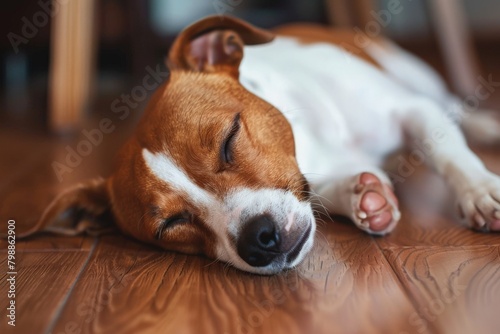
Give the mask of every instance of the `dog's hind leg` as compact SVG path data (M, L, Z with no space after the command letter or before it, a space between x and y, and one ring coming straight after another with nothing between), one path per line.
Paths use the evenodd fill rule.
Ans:
M312 188L317 195L317 199L330 213L345 216L351 219L357 227L371 234L383 235L392 231L400 219L400 213L398 209L398 203L388 176L376 166L365 161L357 161L349 158L345 161L338 162L332 170L336 172L328 177L322 178L321 182L311 182Z
M456 196L460 214L469 226L484 231L500 231L500 177L487 170L482 162L468 147L464 137L456 123L446 117L442 111L440 105L429 99L417 97L413 99L405 99L400 107L402 112L401 116L405 133L416 143L428 146L426 159L429 165L435 168L439 174L443 176Z

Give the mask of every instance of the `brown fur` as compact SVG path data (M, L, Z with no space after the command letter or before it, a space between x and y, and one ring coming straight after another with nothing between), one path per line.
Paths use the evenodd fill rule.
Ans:
M272 31L278 35L294 37L305 44L324 43L328 43L337 45L343 48L348 52L354 55L379 68L380 68L380 64L368 54L356 39L356 33L350 29L331 28L319 25L306 23L294 24L278 27ZM376 43L380 43L380 40L376 39L370 39L371 42Z
M169 82L157 91L138 127L136 134L123 149L117 173L110 179L110 191L115 209L115 217L122 230L143 240L151 242L154 227L161 218L186 209L201 218L177 235L168 235L158 243L165 248L191 253L203 253L213 257L214 236L203 222L203 215L194 205L147 172L142 156L142 147L154 152L164 152L167 146L170 157L199 185L221 199L230 191L239 187L258 188L262 187L288 189L294 190L298 198L305 198L306 194L302 193L303 180L294 157L294 143L290 125L276 109L249 93L232 78L223 74L209 74L179 71L172 71ZM237 170L229 167L222 173L219 158L219 147L224 135L224 130L230 126L237 112L241 115L241 128L235 147L235 156L238 163ZM265 128L271 130L265 133L260 130ZM150 210L144 214L144 207ZM192 90L194 84L198 89ZM185 99L187 93L191 98Z

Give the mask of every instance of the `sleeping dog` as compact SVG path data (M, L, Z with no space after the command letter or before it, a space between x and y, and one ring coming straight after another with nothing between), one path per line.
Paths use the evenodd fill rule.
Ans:
M244 271L263 274L272 274L297 265L312 247L316 226L311 204L317 196L331 213L347 216L356 226L370 234L384 235L396 228L400 215L390 176L380 168L388 155L397 150L417 144L426 148L425 161L444 177L458 199L458 209L470 227L483 231L500 231L500 178L489 171L467 145L459 125L450 119L450 110L459 115L467 114L467 107L448 91L440 78L426 65L387 40L375 38L365 47L350 53L344 45L355 46L353 33L310 25L290 25L271 32L257 28L236 18L215 16L206 18L186 28L173 43L167 62L171 76L154 94L135 132L119 153L117 170L108 178L91 180L66 191L52 202L37 225L24 235L43 229L61 231L50 225L68 208L78 208L95 217L108 213L121 231L145 242L178 252L200 254L229 263ZM474 113L463 117L462 128L483 142L494 142L500 140L500 122L490 113ZM88 226L82 223L71 229L77 233Z

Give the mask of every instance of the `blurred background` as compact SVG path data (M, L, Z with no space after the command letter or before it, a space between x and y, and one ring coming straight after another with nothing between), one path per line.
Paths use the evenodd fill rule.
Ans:
M350 29L356 33L361 48L365 36L387 36L434 67L447 81L451 89L463 98L481 106L500 110L500 0L2 0L0 17L0 222L15 219L17 234L35 225L54 198L81 181L110 175L117 150L130 135L152 92L168 75L164 61L171 43L182 28L207 15L233 14L263 28L270 28L290 22L306 21ZM282 292L287 301L269 318L262 316L273 331L281 326L280 321L290 322L284 330L294 329L294 318L299 325L297 331L322 322L327 326L337 322L352 333L356 327L385 332L404 326L410 332L468 332L486 333L482 326L498 334L498 235L474 233L458 225L454 206L442 179L425 171L420 164L408 180L398 181L397 194L402 203L403 221L390 238L371 239L353 226L345 224L319 224L322 253L310 258L304 283L294 271L275 278L245 276L199 259L150 252L145 248L115 234L98 240L91 236L69 238L51 235L18 242L19 255L18 333L62 332L62 325L68 332L103 332L120 324L143 327L155 324L173 328L194 318L183 313L197 306L193 316L204 315L201 325L240 326L270 299L267 291ZM218 296L230 300L240 292L251 291L226 310L214 297L228 285L232 294ZM500 174L499 150L481 152L480 156L491 170ZM76 208L61 217L78 221L87 218ZM82 318L81 305L91 310L89 319ZM0 233L7 233L7 224L1 222ZM454 285L458 281L461 290L455 296ZM0 251L7 248L7 242L0 240ZM124 294L112 296L115 286ZM130 278L133 283L127 287L121 284ZM212 283L214 293L205 291ZM483 95L478 99L477 87Z
M305 21L355 29L361 34L381 34L391 38L407 49L423 58L445 76L454 91L463 96L473 93L479 75L500 78L500 1L495 0L208 0L19 0L3 2L0 23L3 37L0 43L0 124L11 129L22 129L58 134L70 134L83 127L89 119L109 114L113 102L136 87L150 71L165 70L163 63L171 42L183 27L204 16L214 14L228 14L242 18L260 27L271 28L288 22ZM139 115L147 99L137 90L135 99L129 102L134 118ZM490 105L496 102L484 101Z

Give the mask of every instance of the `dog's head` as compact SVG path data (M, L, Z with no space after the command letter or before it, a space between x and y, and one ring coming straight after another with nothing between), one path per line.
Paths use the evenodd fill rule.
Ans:
M266 43L273 39L273 35L236 19L225 17L210 17L194 24L183 31L175 41L167 61L171 72L168 81L155 92L136 131L120 152L117 170L106 180L92 181L67 192L55 200L43 218L50 219L69 207L79 207L92 214L100 214L109 208L116 223L121 230L140 240L183 253L202 254L227 262L245 271L265 274L274 273L297 265L312 246L315 222L308 198L308 185L298 168L295 157L293 136L290 125L280 112L271 105L247 91L238 81L238 68L243 56L243 45Z

